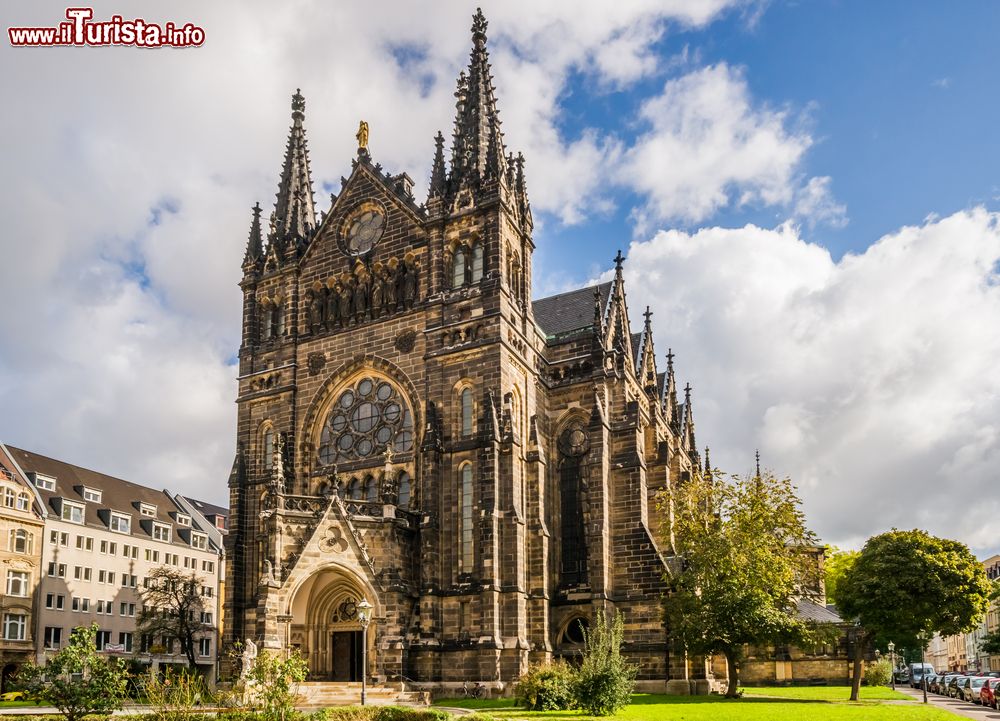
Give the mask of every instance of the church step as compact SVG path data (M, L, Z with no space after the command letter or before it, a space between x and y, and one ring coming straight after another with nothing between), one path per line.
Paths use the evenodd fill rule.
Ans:
M306 682L299 685L300 707L311 707L333 705L348 705L360 703L361 684L357 682ZM366 688L366 700L371 703L381 705L387 704L430 705L430 693L420 691L405 691L389 686L373 685Z

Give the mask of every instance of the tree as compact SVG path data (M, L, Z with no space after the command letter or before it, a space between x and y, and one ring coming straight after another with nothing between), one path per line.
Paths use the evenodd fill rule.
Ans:
M981 652L991 655L1000 655L1000 631L993 631L984 635L982 639L980 648Z
M79 627L73 630L67 646L58 651L43 667L30 663L19 674L19 682L29 695L57 708L67 721L77 721L90 714L107 715L121 707L126 691L128 673L121 659L103 656L96 650L96 635L99 627L94 623L91 627Z
M678 561L667 575L668 594L665 599L665 619L669 633L689 650L701 654L723 653L727 660L729 683L726 694L729 698L737 695L740 662L745 644L761 645L814 640L817 629L797 618L795 600L809 589L818 587L818 566L815 561L816 537L806 527L800 500L790 479L778 479L768 472L747 478L714 472L699 476L671 490L663 501L671 506L666 516L673 516L672 535Z
M252 708L259 710L266 721L283 721L294 716L298 684L305 680L308 672L308 664L295 649L286 657L266 652L257 654L244 679L247 686L244 698L249 701Z
M603 716L612 714L629 704L635 683L636 667L628 663L621 655L621 647L623 639L623 618L620 612L616 612L612 620L608 621L603 611L598 611L595 617L595 624L591 630L583 629L584 639L584 650L582 660L573 682L576 705L591 715Z
M199 639L215 630L215 626L205 621L208 610L204 596L200 595L201 580L194 571L187 573L164 566L151 570L148 585L141 590L142 608L137 619L137 630L142 634L159 635L178 640L192 670L196 668L196 645Z
M971 630L987 608L991 587L982 566L966 545L956 541L938 538L920 530L904 531L894 530L869 538L856 560L845 572L837 588L838 609L843 617L857 619L859 628L855 645L851 700L858 700L863 654L870 644L893 641L898 645L924 644L921 640L938 633L943 636L954 635Z
M834 603L838 603L837 594L843 576L859 555L860 551L847 551L831 546L827 552L824 564L825 591L828 599Z

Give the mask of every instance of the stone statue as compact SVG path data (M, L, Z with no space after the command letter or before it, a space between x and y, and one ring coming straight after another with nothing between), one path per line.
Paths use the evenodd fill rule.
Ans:
M386 269L383 279L384 288L383 299L384 305L388 313L392 313L396 310L397 298L395 281L393 277L391 269Z
M417 292L417 273L416 262L407 265L405 274L403 279L404 283L403 297L406 308L411 308L416 300Z
M360 278L355 288L354 295L354 313L359 323L363 321L367 307L367 291L366 284Z
M338 288L335 286L328 291L326 300L325 317L327 328L332 329L336 324L339 318L338 308L339 298Z
M274 573L273 565L269 559L265 559L263 563L263 571L258 585L271 587L277 585L277 582Z
M380 274L376 272L373 276L371 287L371 314L373 318L378 317L381 313L383 302L384 283Z
M258 654L258 650L256 644L249 638L247 638L241 656L241 680L246 678Z
M367 150L369 139L369 126L367 122L362 119L359 124L359 128L356 134L356 137L358 141L358 146L359 150Z
M396 296L396 301L397 307L405 303L405 284L406 266L404 262L400 262L396 270L396 274L394 280Z
M352 290L349 282L344 282L340 296L340 316L342 326L347 327L350 323L352 303Z
M317 333L321 329L323 321L323 309L324 303L321 291L313 291L311 290L307 292L308 312L308 321L310 332Z

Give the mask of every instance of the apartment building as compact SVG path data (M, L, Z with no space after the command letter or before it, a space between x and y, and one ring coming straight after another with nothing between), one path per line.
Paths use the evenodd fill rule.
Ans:
M170 494L8 445L9 455L37 492L44 515L44 532L41 539L40 580L34 617L35 654L39 662L67 643L72 629L96 623L99 627L97 643L100 650L157 666L188 663L176 640L137 635L136 620L141 610L141 593L154 569L164 566L197 575L205 609L199 620L207 630L198 638L197 664L204 674L213 679L217 665L218 641L214 628L218 617L221 544L212 541L212 528L203 515L194 516Z
M41 557L43 526L41 501L28 481L4 448L0 445L0 583L4 584L0 598L0 693L7 692L9 682L23 663L33 658L34 640L34 610L41 573Z
M992 601L984 622L984 631L991 634L1000 632L1000 599ZM995 582L1000 578L1000 555L994 555L983 562L988 578ZM986 670L996 671L1000 669L1000 654L994 654L990 655L982 654L987 665Z

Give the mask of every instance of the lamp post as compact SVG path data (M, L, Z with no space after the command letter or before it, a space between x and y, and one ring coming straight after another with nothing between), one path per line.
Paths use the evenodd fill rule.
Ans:
M895 654L896 646L891 640L887 645L891 660L892 673L891 688L895 691L895 678L897 666L897 658Z
M362 629L362 647L361 664L362 668L361 679L362 684L361 689L361 705L365 705L366 701L367 653L367 629L371 620L371 612L373 607L366 598L361 600L357 607L357 616Z

